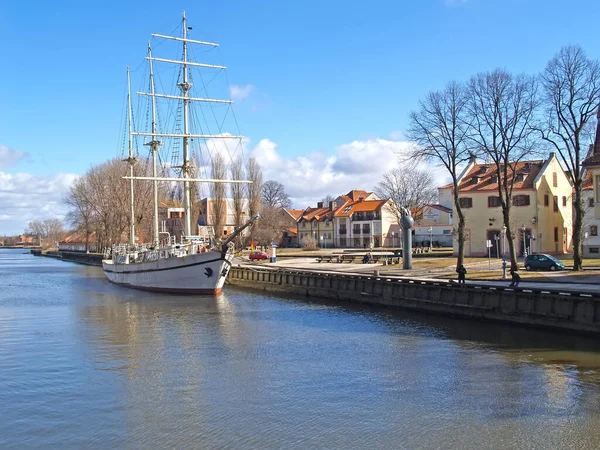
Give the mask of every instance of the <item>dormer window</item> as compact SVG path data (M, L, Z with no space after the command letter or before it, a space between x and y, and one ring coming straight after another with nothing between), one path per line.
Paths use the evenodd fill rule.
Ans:
M492 184L494 184L498 183L498 176L496 175L492 175L494 176L491 176L490 180Z
M352 208L352 206L349 206L345 208L342 212L342 214L347 214Z
M474 184L478 184L481 180L482 179L478 176L474 176L472 179L472 183Z
M522 173L518 173L515 178L516 183L517 182L520 182L524 181L524 174Z
M525 163L524 166L523 170L526 172L529 172L531 169L531 164L529 163Z

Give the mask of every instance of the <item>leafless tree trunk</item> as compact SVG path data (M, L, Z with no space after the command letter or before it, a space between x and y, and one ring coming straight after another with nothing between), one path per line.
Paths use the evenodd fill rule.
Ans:
M211 183L212 214L211 221L217 243L222 240L226 206L226 185L223 183ZM211 163L211 171L213 179L226 179L226 167L223 158L218 152L214 154Z
M382 180L374 188L375 193L382 199L390 199L393 201L385 207L395 218L399 225L402 215L402 207L409 208L418 214L423 208L427 204L431 203L437 197L437 191L435 182L431 173L419 170L414 166L405 166L401 169L394 169L388 172L384 173Z
M411 113L408 138L417 143L419 147L410 153L411 160L422 161L444 166L451 177L453 186L453 202L458 218L457 239L458 243L457 268L463 264L464 258L464 244L466 239L465 228L465 218L459 200L459 192L458 179L460 175L459 166L469 159L468 144L467 104L468 99L464 85L451 81L443 91L431 92L420 103L418 111Z
M509 246L512 270L518 270L517 257L511 220L512 193L516 176L515 170L518 162L533 151L535 143L534 136L534 119L538 104L536 78L523 75L515 76L503 70L496 71L475 75L469 82L469 121L470 125L469 136L479 154L493 161L498 179L498 194L503 216L503 221Z
M244 203L244 189L242 183L232 183L231 188L232 203L234 220L234 225L236 229L240 228L243 224ZM244 174L243 161L241 157L237 157L232 163L230 167L231 180L243 180ZM236 239L237 248L242 248L242 237L240 234Z
M247 194L249 213L250 217L252 217L259 213L261 208L262 190L262 172L260 166L255 158L249 158L247 163L246 174L248 180L253 182L246 185L247 187ZM254 226L252 224L250 233L252 233Z
M267 205L272 207L281 208L289 208L291 204L290 197L285 191L285 189L282 183L272 180L268 180L263 184L262 191L262 201L263 205Z
M546 112L544 122L538 127L543 139L554 147L560 156L575 191L574 200L573 244L574 254L574 271L582 270L582 239L585 208L582 189L584 174L581 165L587 151L585 142L591 138L592 133L591 120L600 106L600 65L598 61L588 59L580 46L568 46L563 48L547 65L541 77L543 87Z

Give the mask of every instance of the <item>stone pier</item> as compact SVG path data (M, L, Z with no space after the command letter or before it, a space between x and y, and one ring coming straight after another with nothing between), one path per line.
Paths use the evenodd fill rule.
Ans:
M483 284L460 287L456 284L445 281L413 280L374 275L370 276L246 267L232 267L227 281L230 285L267 291L287 293L345 301L409 309L473 319L499 321L593 335L600 335L600 293L577 293L560 290L549 290L542 288L522 288L494 287Z

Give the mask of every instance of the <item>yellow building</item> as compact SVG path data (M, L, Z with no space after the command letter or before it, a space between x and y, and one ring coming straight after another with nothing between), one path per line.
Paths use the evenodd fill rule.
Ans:
M524 161L517 163L513 175L515 178L511 211L511 227L515 236L515 244L518 254L531 253L548 253L555 254L566 253L571 249L572 226L572 187L560 163L553 152L547 160ZM498 195L498 182L493 164L478 164L473 157L459 178L459 198L466 221L466 229L465 256L484 256L488 254L488 242L491 246L490 252L493 257L509 253L506 240L502 239L503 218ZM447 185L439 188L441 205L452 206L452 185ZM457 254L457 242L454 238L454 250Z

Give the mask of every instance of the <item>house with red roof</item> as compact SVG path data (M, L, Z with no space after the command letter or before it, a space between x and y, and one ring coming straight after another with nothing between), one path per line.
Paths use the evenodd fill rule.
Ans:
M382 200L376 194L362 190L354 190L338 197L326 205L322 202L318 202L316 208L308 207L298 216L298 239L300 243L307 237L313 237L321 248L345 247L366 248L399 245L400 241L399 227L391 213L386 206L391 200Z
M566 253L571 249L572 226L572 186L555 154L551 152L547 159L541 160L522 161L512 165L508 175L514 180L511 214L511 227L516 236L515 243L518 254L533 253L550 253L555 254ZM502 232L503 222L498 193L498 182L494 164L478 163L473 156L459 178L459 200L466 219L466 229L465 256L484 256L488 254L488 242L491 246L490 252L493 257L500 257L502 253L509 255L509 250ZM453 209L452 193L453 186L450 184L439 188L439 203ZM454 239L454 249L457 254L457 243Z

